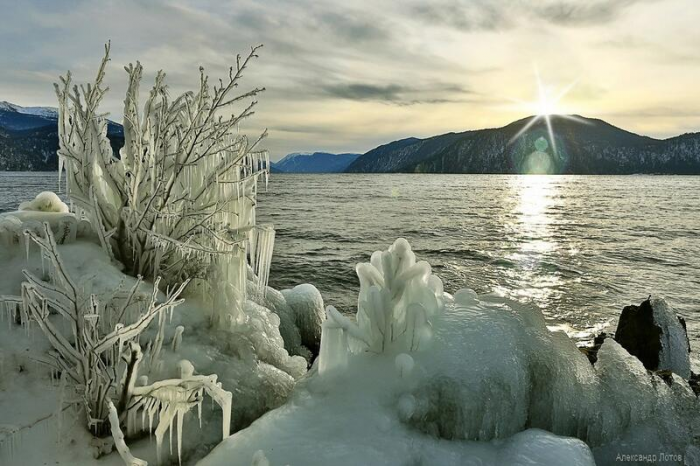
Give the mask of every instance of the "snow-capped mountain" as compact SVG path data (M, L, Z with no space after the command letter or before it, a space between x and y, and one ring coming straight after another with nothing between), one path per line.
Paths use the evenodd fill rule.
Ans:
M424 139L410 138L392 142L378 147L362 155L348 167L347 172L373 173L487 173L506 174L529 173L594 174L632 174L641 173L700 174L700 133L691 133L663 140L635 134L612 125L602 120L575 116L575 120L561 116L551 116L556 150L553 150L546 122L542 119L533 122L531 117L516 121L504 127L445 134Z
M284 158L277 162L272 164L272 168L288 173L335 173L342 172L361 154L349 153L336 154L323 152L304 153L298 152L288 154Z
M0 101L0 127L11 130L24 130L46 126L55 125L58 119L58 113L56 108L46 107L24 107L5 101Z
M0 110L13 111L22 114L33 115L53 119L58 119L58 112L57 108L53 107L24 107L5 101L0 101Z
M58 136L57 131L58 114L56 108L48 107L24 107L5 101L0 101L0 170L15 170L48 171L57 169ZM115 152L123 143L123 131L122 126L109 120L108 125L108 134Z

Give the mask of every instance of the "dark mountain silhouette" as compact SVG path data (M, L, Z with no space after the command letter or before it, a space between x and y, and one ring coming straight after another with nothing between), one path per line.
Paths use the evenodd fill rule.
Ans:
M528 173L591 174L628 174L641 173L700 174L700 133L687 134L663 140L637 135L614 126L602 120L575 116L574 117L550 116L554 132L554 148L543 117L535 122L519 137L514 137L536 117L529 117L499 128L450 133L424 139L408 138L380 146L362 155L348 167L347 172L370 173L496 173L505 174Z

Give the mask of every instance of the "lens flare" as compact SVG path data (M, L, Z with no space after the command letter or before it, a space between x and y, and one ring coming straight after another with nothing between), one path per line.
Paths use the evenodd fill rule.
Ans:
M574 81L555 93L553 87L544 85L541 79L537 68L535 68L535 74L538 93L537 101L521 103L529 110L535 114L510 140L508 144L512 143L519 138L538 122L544 119L547 128L549 139L549 145L552 149L553 155L558 155L553 125L551 116L555 115L558 117L576 121L580 123L588 124L586 121L573 115L565 115L560 113L559 103L576 84L578 81Z

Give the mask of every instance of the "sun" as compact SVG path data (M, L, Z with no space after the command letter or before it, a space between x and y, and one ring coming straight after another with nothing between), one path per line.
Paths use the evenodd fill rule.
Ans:
M535 115L519 132L510 139L509 144L515 141L536 123L543 119L547 126L549 138L549 144L554 154L556 154L557 150L551 116L556 115L559 117L581 122L586 122L572 115L563 115L559 103L576 84L577 80L572 82L558 91L553 87L544 84L536 67L535 71L538 99L530 102L519 102L529 113Z
M557 101L551 97L551 89L540 85L539 94L539 100L536 104L536 112L538 116L547 116L559 113L557 106Z

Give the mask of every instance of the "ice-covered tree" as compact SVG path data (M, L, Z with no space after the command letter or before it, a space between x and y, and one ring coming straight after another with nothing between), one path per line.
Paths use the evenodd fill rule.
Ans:
M67 190L74 212L91 220L106 251L125 265L132 275L161 276L164 284L173 285L189 278L203 279L208 291L225 298L227 307L239 312L244 298L247 254L263 281L267 273L274 229L255 227L255 208L258 178L269 176L269 157L258 145L267 132L252 140L239 132L240 123L254 114L255 98L264 88L238 92L243 74L260 47L254 47L245 58L238 57L226 79L212 85L201 67L199 89L171 99L164 72L159 71L143 105L139 97L143 68L139 62L125 66L128 79L124 110L124 145L116 158L106 136L108 122L98 108L108 88L103 84L110 48L108 44L94 83L82 86L73 85L70 71L55 87L59 103L59 170L65 167ZM230 316L215 315L218 321Z

